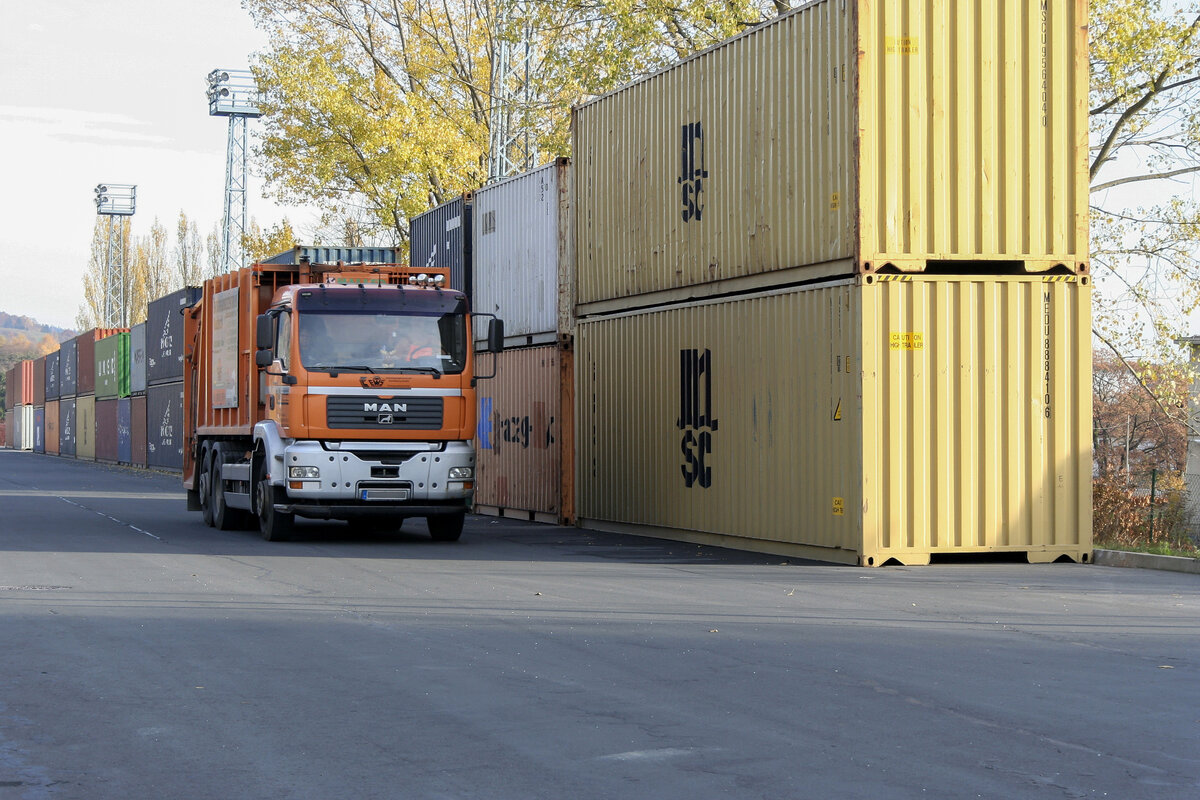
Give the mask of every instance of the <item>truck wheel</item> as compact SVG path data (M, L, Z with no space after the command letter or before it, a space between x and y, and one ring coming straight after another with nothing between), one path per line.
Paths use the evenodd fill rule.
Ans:
M458 514L427 516L427 524L431 537L434 541L445 542L457 541L461 536L465 519L465 511Z
M222 458L222 451L218 448L214 448L210 471L211 492L211 510L213 521L213 526L222 531L234 530L240 527L244 519L242 511L231 508L226 504L223 487L223 482L220 478L220 470Z
M257 513L259 531L263 539L267 541L286 541L291 538L294 527L294 515L278 511L274 508L275 502L275 488L266 477L257 475L255 501Z
M210 449L207 443L202 446L197 465L198 474L197 479L197 489L204 523L210 527L214 526L211 492L212 494L210 463Z

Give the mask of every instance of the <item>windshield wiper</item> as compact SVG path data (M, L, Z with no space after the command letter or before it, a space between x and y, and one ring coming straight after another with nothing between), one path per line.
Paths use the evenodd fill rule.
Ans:
M366 365L335 365L337 366L322 367L323 370L327 370L332 377L336 377L338 372L343 371L364 371L370 373L375 374L376 370Z
M443 374L441 370L435 367L427 366L407 366L405 367L396 367L391 370L393 371L400 372L427 373L439 377Z

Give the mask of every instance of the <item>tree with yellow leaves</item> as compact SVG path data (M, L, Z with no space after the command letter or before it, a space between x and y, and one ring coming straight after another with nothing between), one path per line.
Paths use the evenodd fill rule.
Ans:
M527 131L533 149L550 157L569 154L570 105L589 95L603 92L786 10L786 4L732 0L717 4L694 2L671 5L656 0L598 5L580 0L555 4L508 0L504 7L493 0L448 0L439 4L415 0L248 0L247 7L273 43L254 66L263 98L264 130L259 151L268 185L284 200L317 205L326 211L325 228L338 229L343 219L353 219L357 235L397 246L407 240L409 219L486 181L491 129L499 111L514 128ZM531 47L528 68L512 78L518 85L498 86L498 59L503 45Z
M1166 7L1161 0L1091 0L1091 51L1090 132L1091 136L1092 262L1096 286L1094 331L1105 344L1132 364L1136 357L1160 364L1181 363L1173 341L1187 333L1187 316L1200 306L1200 208L1195 195L1200 167L1200 13L1173 3ZM1148 375L1144 384L1185 385L1178 382L1162 382Z

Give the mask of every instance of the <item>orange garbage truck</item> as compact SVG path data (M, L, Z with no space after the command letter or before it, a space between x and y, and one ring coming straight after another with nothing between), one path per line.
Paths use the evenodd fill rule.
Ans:
M355 525L394 529L408 517L424 517L434 540L457 541L472 502L475 476L476 397L471 316L465 294L445 287L449 272L393 265L296 264L257 264L205 281L201 299L184 311L184 479L189 509L201 511L206 524L226 530L255 522L265 540L288 539L296 517L346 520ZM497 352L503 347L503 323L492 316L487 327L487 347Z

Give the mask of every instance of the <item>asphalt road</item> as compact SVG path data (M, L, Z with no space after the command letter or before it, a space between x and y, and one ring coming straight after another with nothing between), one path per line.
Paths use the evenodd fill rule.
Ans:
M416 520L394 536L354 536L340 523L308 523L295 543L265 543L250 531L215 532L186 510L176 477L0 449L0 798L521 798L1200 798L1200 577L1083 565L963 564L866 570L479 517L456 544L433 543Z

